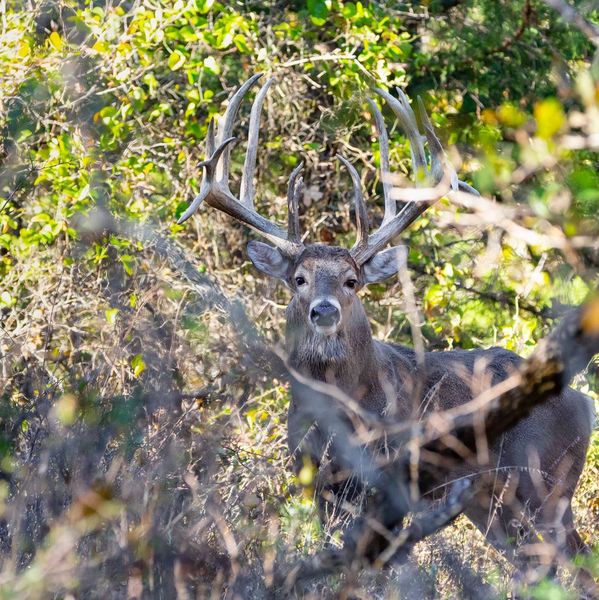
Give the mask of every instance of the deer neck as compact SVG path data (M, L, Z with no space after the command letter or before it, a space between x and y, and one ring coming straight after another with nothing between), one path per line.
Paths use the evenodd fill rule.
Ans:
M370 379L377 373L376 364L376 355L370 326L362 304L356 301L335 336L320 336L307 324L305 310L292 301L287 310L286 344L291 366L307 377L333 384L355 398L357 390L363 390L361 395L367 393L371 387Z

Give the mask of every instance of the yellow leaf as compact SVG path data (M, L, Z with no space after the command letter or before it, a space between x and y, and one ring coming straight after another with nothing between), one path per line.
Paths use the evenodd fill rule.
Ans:
M510 127L516 128L524 124L526 120L526 116L514 104L508 103L503 103L497 110L496 115L500 122Z
M104 53L108 51L108 45L104 42L100 40L98 40L92 47L92 49L99 53Z
M58 418L63 425L71 425L75 420L77 412L78 404L77 398L71 394L64 394L58 401L56 405L56 411Z
M28 43L24 41L22 41L17 52L18 56L22 58L24 58L30 55L31 51L31 49Z
M490 108L485 108L481 114L481 118L485 124L497 125L498 119L495 111Z
M109 309L105 310L105 314L107 322L111 325L114 325L116 322L116 318L119 312L119 309L116 309L112 308L114 309Z
M303 465L298 474L298 480L303 487L307 487L311 485L313 481L316 474L316 470L314 466L311 461L305 459Z
M562 129L566 121L565 115L561 103L555 98L548 98L535 104L534 109L534 116L537 123L537 132L538 136L545 139L549 139Z
M56 32L52 32L49 37L50 44L57 50L60 50L62 47L62 39L60 35Z
M170 56L168 60L168 64L171 70L175 71L179 69L184 65L186 61L186 57L179 50L175 50Z
M145 370L146 366L144 362L143 358L141 354L136 354L131 361L131 366L133 370L135 377L137 377Z

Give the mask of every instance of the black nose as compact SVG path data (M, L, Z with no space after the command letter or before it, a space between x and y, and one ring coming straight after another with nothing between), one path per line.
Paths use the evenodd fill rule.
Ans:
M325 301L312 308L310 314L310 318L313 324L323 327L328 327L336 325L340 319L340 314L338 309L332 304L329 302Z

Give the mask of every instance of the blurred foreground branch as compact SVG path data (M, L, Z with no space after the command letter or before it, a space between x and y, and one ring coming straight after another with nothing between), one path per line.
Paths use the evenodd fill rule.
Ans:
M115 219L111 214L100 209L94 209L85 221L80 224L80 230L86 235L96 236L111 232L142 243L145 249L155 252L157 256L167 261L175 273L180 273L188 281L203 303L203 311L214 307L227 316L239 343L245 347L247 354L262 368L262 373L267 372L271 377L283 376L286 370L281 360L276 353L269 349L268 345L248 317L240 299L230 299L214 280L199 271L195 265L186 257L182 249L178 245L156 231L147 223Z
M596 46L599 48L599 27L586 19L573 7L564 0L544 0L545 4L546 4L558 12L563 20L568 24L572 24L592 42Z

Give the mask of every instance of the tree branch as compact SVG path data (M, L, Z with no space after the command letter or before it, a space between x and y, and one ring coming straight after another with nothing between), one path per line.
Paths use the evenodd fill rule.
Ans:
M587 20L581 15L569 4L564 0L543 0L547 5L559 13L564 22L575 26L582 33L599 49L599 26Z

